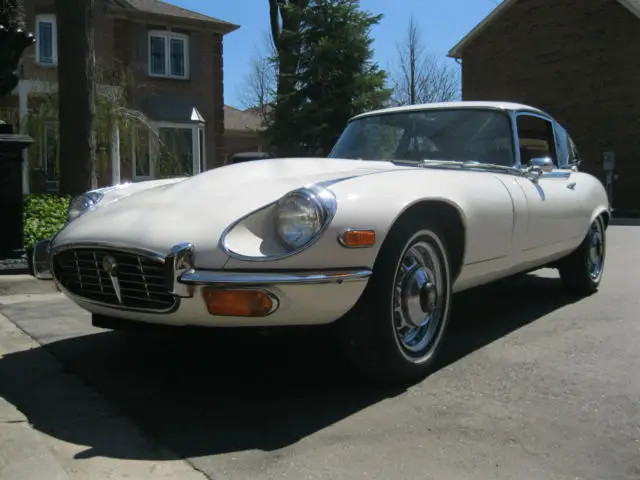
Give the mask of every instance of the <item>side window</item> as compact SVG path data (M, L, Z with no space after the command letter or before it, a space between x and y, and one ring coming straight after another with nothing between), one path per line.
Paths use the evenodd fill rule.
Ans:
M517 126L521 164L524 166L529 164L532 158L543 157L550 157L557 167L558 161L556 153L555 142L552 123L542 118L531 115L524 114L517 117Z
M572 138L568 135L567 135L569 146L569 164L572 165L577 165L581 160L577 147Z
M567 168L571 162L570 157L571 153L570 142L569 137L567 131L563 127L556 123L556 137L558 166L561 168Z

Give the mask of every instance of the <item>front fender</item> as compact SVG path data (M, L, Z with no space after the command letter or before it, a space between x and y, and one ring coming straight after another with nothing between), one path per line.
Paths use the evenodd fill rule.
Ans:
M295 255L275 261L255 262L230 258L224 269L314 269L364 267L372 268L384 240L399 217L412 206L420 202L439 201L453 206L459 213L469 239L464 253L465 263L481 261L506 255L510 247L514 216L512 200L504 185L494 174L486 172L463 172L416 168L375 173L334 183L328 187L335 193L337 200L337 210L332 223L313 246ZM373 229L376 233L376 244L369 248L347 249L338 242L338 237L345 229Z

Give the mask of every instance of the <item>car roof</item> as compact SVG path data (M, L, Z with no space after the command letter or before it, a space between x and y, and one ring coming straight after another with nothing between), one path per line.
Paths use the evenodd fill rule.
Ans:
M526 111L542 115L549 116L544 111L528 105L510 102L488 101L461 101L457 102L448 102L421 104L386 108L367 112L354 116L351 120L368 116L381 114L405 112L418 111L423 111L439 109L471 108L478 109L497 109L507 111Z

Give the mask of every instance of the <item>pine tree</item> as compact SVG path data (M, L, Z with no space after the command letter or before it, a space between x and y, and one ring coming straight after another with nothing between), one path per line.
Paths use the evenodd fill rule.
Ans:
M295 90L287 97L278 99L277 110L281 113L272 124L270 131L278 147L283 145L315 155L326 155L344 128L349 118L364 111L381 107L387 102L391 92L385 87L386 75L373 60L372 40L370 36L371 27L380 22L382 15L373 15L360 9L360 0L311 0L307 7L299 11L301 20L299 33L300 51L295 79Z

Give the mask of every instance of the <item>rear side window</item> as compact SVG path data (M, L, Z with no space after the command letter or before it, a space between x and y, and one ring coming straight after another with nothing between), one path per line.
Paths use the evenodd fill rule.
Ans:
M576 146L573 140L568 133L566 129L558 124L556 124L556 133L557 151L559 167L562 168L567 168L578 163L580 160L579 154Z

